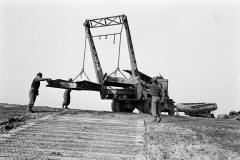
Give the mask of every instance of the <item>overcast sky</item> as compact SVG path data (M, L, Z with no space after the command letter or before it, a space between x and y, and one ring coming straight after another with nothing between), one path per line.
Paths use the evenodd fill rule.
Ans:
M75 78L81 71L83 64L85 30L83 24L85 20L119 15L123 14L127 15L138 67L140 71L150 76L156 76L160 73L164 78L169 79L169 87L170 97L177 103L188 103L208 102L217 103L218 107L214 114L228 113L232 110L240 110L240 8L240 0L208 0L204 1L194 0L153 0L149 1L137 0L64 0L0 0L0 103L21 104L28 104L29 98L28 94L32 80L38 72L42 72L44 77L54 79L62 79ZM115 44L113 43L114 37L94 38L102 67L104 72L112 73L116 68L119 43L119 36L115 37ZM70 108L102 110L110 110L110 100L101 100L99 92L81 91L71 91L72 99ZM39 106L61 107L64 89L46 88L46 82L41 82L40 92L35 104ZM130 66L125 33L122 36L120 69L130 69ZM87 44L86 52L85 71L91 81L96 82L96 78L90 53L89 45ZM92 33L96 35L106 32L120 32L121 26L104 30L92 29ZM84 76L76 81L86 80Z

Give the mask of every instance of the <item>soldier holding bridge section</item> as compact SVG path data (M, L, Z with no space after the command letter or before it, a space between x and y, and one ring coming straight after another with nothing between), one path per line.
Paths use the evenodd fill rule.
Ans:
M70 104L70 99L71 101L70 97L72 97L70 95L71 89L66 89L64 92L63 97L64 99L62 104L62 108L64 109L68 109L68 105ZM70 82L74 81L70 78L67 80Z
M29 103L28 107L27 112L31 112L32 114L33 110L32 109L34 105L36 98L37 97L39 93L40 81L47 81L52 79L48 78L42 78L42 73L39 72L32 82L30 91L29 92Z

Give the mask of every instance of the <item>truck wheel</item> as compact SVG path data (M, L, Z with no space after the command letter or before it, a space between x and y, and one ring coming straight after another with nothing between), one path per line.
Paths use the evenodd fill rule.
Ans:
M145 100L143 102L143 113L151 114L151 98L149 98Z
M174 115L175 111L174 109L174 105L170 104L167 105L171 108L170 109L168 112L168 115Z
M111 106L111 108L113 112L117 112L116 107L116 102L114 101L112 101Z
M143 102L145 101L141 100L138 102L138 107L137 108L139 112L140 113L144 113L143 110Z
M174 110L170 110L169 112L168 110L168 115L174 115L175 111Z
M133 113L133 110L135 109L130 109L126 108L125 111L125 112L132 113Z
M124 112L123 105L121 102L116 102L116 112Z
M134 109L134 105L130 103L131 104L123 103L123 106L124 112L132 113Z

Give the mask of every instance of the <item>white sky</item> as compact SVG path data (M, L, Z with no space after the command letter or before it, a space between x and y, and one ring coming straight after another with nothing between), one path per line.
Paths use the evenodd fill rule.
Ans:
M54 0L0 0L0 103L21 104L28 104L28 94L32 80L38 72L43 72L43 77L55 79L63 79L74 78L80 73L83 63L84 40L85 32L83 24L86 19L99 18L124 14L127 15L139 70L150 76L163 75L164 78L169 79L169 86L170 96L176 103L199 102L210 102L217 103L218 107L216 114L227 113L232 110L240 110L240 0L218 0L214 1L184 0L153 0L149 1L137 0L127 1L119 0L68 0L64 1ZM94 39L102 67L104 72L112 73L116 68L117 62L119 36L116 36L116 43L113 45L113 35L106 38ZM110 100L101 100L99 92L72 91L70 108L101 110L110 110ZM65 90L46 87L47 82L41 82L40 94L37 98L35 105L55 107L60 107L63 100L62 95ZM123 29L120 65L120 69L130 69L125 33ZM91 81L96 82L95 74L88 44L87 45L85 71ZM120 26L109 31L120 32ZM93 34L102 34L96 29L92 29ZM86 80L84 76L82 80L78 77L77 81Z

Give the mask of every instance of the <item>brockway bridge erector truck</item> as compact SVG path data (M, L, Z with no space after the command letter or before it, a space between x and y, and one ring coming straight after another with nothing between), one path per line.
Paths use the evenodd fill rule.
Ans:
M139 71L138 72L137 62L135 56L133 45L129 28L127 17L126 15L121 15L117 16L87 20L86 20L84 24L87 38L90 46L92 58L96 75L97 81L98 83L87 81L82 81L70 82L60 79L48 81L48 87L77 90L97 91L100 92L101 99L112 100L111 107L113 112L132 112L136 108L141 112L151 114L151 95L148 89L142 86L138 79L139 78L148 83L151 83L151 77ZM131 68L131 70L123 70L129 74L131 78L127 78L122 74L125 77L119 77L103 74L103 72L97 52L90 29L92 28L112 26L115 25L123 25L125 29L126 33L127 42L129 53ZM174 114L174 101L168 97L168 80L158 75L158 83L162 85L165 90L164 104L162 108L162 112L168 112L169 116ZM115 72L120 72L120 70L118 66ZM80 74L84 72L83 69Z

